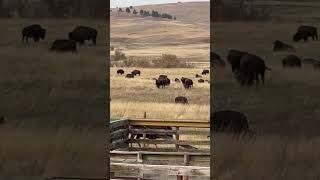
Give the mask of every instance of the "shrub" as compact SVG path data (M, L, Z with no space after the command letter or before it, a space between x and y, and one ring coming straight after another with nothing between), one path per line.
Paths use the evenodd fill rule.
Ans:
M122 60L128 58L124 55L126 54L122 52L121 51L117 49L115 50L114 61L117 61Z

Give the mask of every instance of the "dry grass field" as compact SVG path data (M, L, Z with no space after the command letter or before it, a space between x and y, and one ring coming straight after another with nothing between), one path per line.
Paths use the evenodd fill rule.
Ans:
M203 83L199 83L195 77L195 74L200 74L203 69L179 68L167 69L145 68L137 68L141 70L141 77L137 76L132 79L125 78L123 74L122 76L116 74L117 68L111 68L110 74L111 80L111 117L135 117L139 118L143 117L143 113L147 111L147 116L151 118L163 118L186 119L209 119L210 103L210 84L207 82ZM171 81L171 83L169 87L162 89L158 89L155 84L155 81L151 78L157 78L162 74L166 74ZM179 78L186 77L193 79L194 83L194 89L186 90L181 83L174 82L174 78ZM187 105L175 104L175 96L184 96L188 98L189 104ZM134 68L124 68L125 72L131 72ZM205 75L202 79L210 80L210 75Z
M127 56L161 56L161 54L174 54L179 57L188 58L194 61L200 61L209 62L210 35L209 22L209 2L201 2L199 3L184 3L180 4L176 3L159 5L153 5L134 7L139 12L140 9L147 10L154 10L171 14L177 17L177 20L166 20L161 18L145 17L138 15L129 14L125 12L117 12L114 8L110 15L111 23L111 46L122 48ZM111 52L112 55L115 52Z
M203 69L198 66L194 68L171 68L117 67L111 68L111 117L143 117L143 113L147 111L147 117L152 118L196 119L209 119L210 103L210 87L208 82L200 84L194 75L201 74ZM140 9L147 10L156 10L163 13L168 13L177 17L177 20L165 20L161 18L145 17L138 15L129 14L125 12L118 12L115 8L111 14L111 46L122 49L127 56L134 56L142 59L146 57L152 58L161 56L163 54L172 54L180 58L186 59L193 62L209 62L210 34L209 27L209 2L202 2L200 3L176 3L157 5L152 5L133 7L139 12ZM162 74L166 74L171 81L170 87L163 89L158 89L153 78L157 78ZM186 90L181 83L174 82L175 78L179 78L186 77L193 79L194 83L194 88L190 90ZM117 75L116 71L121 68L125 69L125 75L135 69L141 70L142 74L132 79ZM175 104L175 96L184 96L188 98L189 104L185 105ZM209 74L202 78L210 81ZM189 12L198 12L193 16ZM114 55L114 50L109 52ZM206 69L210 68L207 63Z
M264 59L266 63L273 71L266 71L266 87L240 87L233 77L229 66L225 69L218 69L214 72L213 87L212 91L215 99L213 103L217 110L230 109L242 112L247 115L250 127L259 134L253 139L243 139L237 142L227 136L219 134L214 135L214 179L218 180L271 179L291 179L320 179L319 166L319 134L320 101L319 96L320 84L319 80L320 72L314 71L311 65L303 65L301 69L282 69L281 58L286 54L276 54L272 52L272 41L279 40L291 44L297 49L296 55L302 58L320 58L319 53L320 41L315 41L294 43L291 38L299 25L307 24L319 27L319 9L311 6L300 7L294 6L287 6L283 4L279 6L271 6L273 19L267 22L216 22L211 25L215 35L213 47L218 54L225 58L229 49L237 49L247 51L258 55ZM292 12L288 19L288 11ZM307 16L313 12L313 16Z
M0 55L1 59L0 64L0 115L5 116L5 123L0 124L0 173L1 177L16 176L35 176L39 177L50 176L105 176L105 165L106 161L105 150L105 122L106 84L105 80L106 40L107 34L103 33L107 27L105 22L101 21L78 19L63 20L43 19L1 19L1 32ZM97 46L85 45L79 48L79 54L62 54L52 53L47 50L55 38L66 38L68 33L76 26L82 24L97 28L99 32ZM38 23L47 28L47 38L36 45L32 40L28 45L21 42L21 29L25 26L34 23Z

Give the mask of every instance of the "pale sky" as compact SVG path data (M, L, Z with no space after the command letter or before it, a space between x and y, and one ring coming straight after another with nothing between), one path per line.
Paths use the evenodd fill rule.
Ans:
M133 6L145 5L152 4L158 4L171 3L175 3L179 1L184 2L207 1L207 2L211 0L111 0L110 2L110 6L111 8L120 7L127 7L132 5Z

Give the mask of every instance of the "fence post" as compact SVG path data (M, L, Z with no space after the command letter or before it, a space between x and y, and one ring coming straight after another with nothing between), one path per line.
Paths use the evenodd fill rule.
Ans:
M178 142L179 140L179 133L175 133L175 138ZM176 132L180 131L179 130L179 127L176 127ZM175 145L176 149L179 149L179 145Z

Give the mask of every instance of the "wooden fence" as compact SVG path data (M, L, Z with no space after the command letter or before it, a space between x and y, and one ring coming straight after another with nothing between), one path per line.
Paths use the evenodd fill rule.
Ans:
M210 140L206 137L209 135L210 124L208 120L181 120L159 119L124 119L111 122L111 163L110 172L111 178L147 179L182 179L186 180L199 179L210 179L210 155L209 150ZM164 137L172 136L172 138L146 139L147 135L160 135ZM133 134L140 134L144 139L134 139ZM170 127L173 129L164 129L160 127ZM195 139L196 136L202 137L202 139ZM151 145L157 146L156 148L148 147ZM183 139L184 136L188 138ZM140 146L142 143L143 147Z

